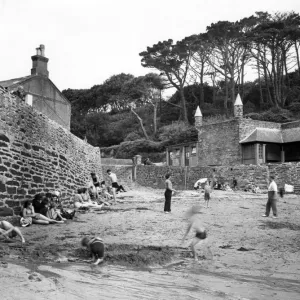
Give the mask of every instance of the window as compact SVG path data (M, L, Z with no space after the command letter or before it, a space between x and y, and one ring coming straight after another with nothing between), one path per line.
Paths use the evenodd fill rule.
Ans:
M263 146L264 145L260 144L258 146L258 153L259 159L263 159Z
M192 146L192 154L196 154L197 153L197 149L196 146Z

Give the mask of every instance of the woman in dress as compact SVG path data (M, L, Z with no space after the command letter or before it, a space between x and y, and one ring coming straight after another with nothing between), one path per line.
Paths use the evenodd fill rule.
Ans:
M166 187L165 194L165 199L164 212L166 213L170 213L171 211L171 202L172 192L175 192L175 189L172 188L172 183L170 179L171 176L168 172L165 176L166 180L165 181L165 189Z

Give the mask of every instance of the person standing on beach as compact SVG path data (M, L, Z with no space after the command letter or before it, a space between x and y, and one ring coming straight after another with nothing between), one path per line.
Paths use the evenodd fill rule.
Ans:
M107 173L108 175L111 180L112 184L112 189L114 201L116 204L116 193L120 191L126 192L126 191L123 187L123 186L118 184L118 182L116 174L114 173L109 169L108 168Z
M172 188L172 183L170 179L171 176L168 172L165 176L166 180L165 181L165 189L166 187L165 193L165 197L164 212L166 213L170 213L171 211L171 204L172 192L175 192L175 189Z
M206 204L206 208L209 208L209 203L211 191L211 189L210 185L208 181L206 181L204 188L204 199Z
M268 188L268 200L266 206L266 211L263 217L268 217L270 213L271 208L272 208L273 214L273 218L277 218L277 191L278 191L274 176L270 176L270 181L271 181Z

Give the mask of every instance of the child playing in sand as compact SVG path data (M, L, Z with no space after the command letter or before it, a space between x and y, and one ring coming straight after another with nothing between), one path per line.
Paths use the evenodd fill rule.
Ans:
M104 260L104 244L102 239L98 237L95 237L90 239L86 237L82 239L81 244L83 246L87 248L90 252L94 261L94 265L97 265Z
M189 224L186 232L182 240L182 244L190 231L192 229L194 229L196 233L195 236L192 241L191 245L191 249L195 260L197 261L198 259L197 254L195 248L196 245L200 243L202 245L207 244L207 233L204 226L203 225L199 218L200 208L200 206L193 206L186 214L186 215L189 219ZM208 245L208 249L212 257L212 255L210 249Z
M12 238L16 236L18 236L21 238L22 246L25 242L25 240L20 230L16 227L15 227L10 223L6 221L0 221L0 236L2 236L6 238L4 239L11 241L11 237Z

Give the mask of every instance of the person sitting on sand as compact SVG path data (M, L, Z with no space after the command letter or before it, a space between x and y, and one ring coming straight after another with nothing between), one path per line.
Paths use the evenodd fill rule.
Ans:
M112 205L107 201L107 196L102 193L102 188L101 190L100 185L101 184L97 183L96 182L95 187L97 191L98 197L98 204L102 204L108 206ZM108 195L110 195L109 193Z
M62 221L57 221L49 218L39 213L35 213L35 211L31 201L26 201L24 204L23 213L23 217L24 219L31 218L33 224L38 224L47 225L53 223L65 223Z
M81 245L87 248L92 256L92 261L94 261L94 265L97 265L104 260L104 243L102 239L98 237L95 237L90 239L86 237L84 237L81 242Z
M106 200L110 200L114 198L113 197L108 191L108 187L107 189L105 181L102 181L100 185L100 192L101 196L105 198Z
M77 191L77 194L74 195L74 201L73 199L74 205L74 207L78 209L82 208L95 207L100 208L104 205L99 205L96 203L90 202L92 201L86 202L84 201L82 195L84 190L83 188L79 188Z
M54 220L58 220L65 221L66 219L62 217L60 213L56 208L56 202L52 200L50 201L47 199L45 203L46 207L48 208L46 216L47 217L50 219Z
M200 208L200 206L193 206L186 214L186 216L189 220L189 224L186 232L182 240L182 244L190 231L192 229L194 229L196 233L195 236L192 241L191 245L191 249L195 260L197 261L198 259L197 252L196 254L195 246L200 243L202 245L207 244L207 233L205 228L199 218ZM208 245L208 249L211 255L211 251Z
M33 207L35 212L43 215L46 216L47 210L47 208L45 206L45 202L43 202L44 198L43 194L36 194L32 202Z
M6 240L11 241L11 238L18 236L20 237L22 245L25 243L25 240L20 230L7 221L3 220L4 221L0 221L0 236L3 236Z

